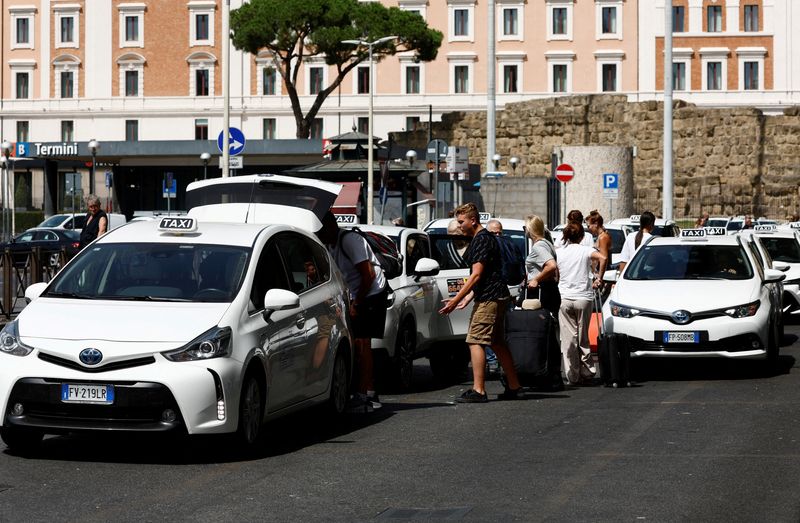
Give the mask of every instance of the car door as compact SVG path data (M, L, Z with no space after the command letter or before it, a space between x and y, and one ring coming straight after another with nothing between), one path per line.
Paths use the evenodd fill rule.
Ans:
M403 253L405 268L406 282L413 287L409 295L416 319L419 341L432 340L436 335L437 314L438 310L436 299L437 293L435 277L428 276L414 277L414 270L419 260L423 258L431 258L431 250L428 235L417 233L409 233L404 235Z
M294 349L303 342L304 326L298 326L297 319L300 308L273 312L265 323L263 318L265 293L271 289L292 290L281 254L275 240L271 239L266 243L259 256L250 292L250 303L248 307L248 317L245 321L242 329L245 334L251 333L257 341L264 353L267 361L267 408L270 412L278 410L291 404L294 397L296 386L293 382L294 375L291 371Z

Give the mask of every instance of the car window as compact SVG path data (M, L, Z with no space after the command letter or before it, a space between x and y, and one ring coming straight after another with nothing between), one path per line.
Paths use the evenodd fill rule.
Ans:
M418 234L411 234L406 241L406 256L405 260L406 270L406 274L412 274L418 261L422 258L426 257L430 257L430 248L426 236Z
M51 231L38 231L36 238L36 241L57 241L58 237L57 234Z
M709 219L707 223L706 224L707 227L724 227L728 224L728 220L726 219Z
M312 256L316 271L318 283L324 283L329 281L331 276L331 268L330 256L327 250L322 246L305 237L304 240L308 243L311 250Z
M268 290L275 289L292 290L284 267L283 260L278 248L275 240L271 240L264 248L259 258L253 283L250 294L250 300L253 310L262 310L264 307L264 297Z
M674 279L678 280L695 279L720 279L739 280L753 278L753 272L744 250L739 245L714 245L704 244L662 245L654 246L648 244L641 248L624 274L624 279L637 280L657 280Z
M61 272L56 276L48 290L48 295L97 299L170 301L216 302L225 303L232 301L238 292L246 270L249 250L244 247L217 245L188 244L138 243L123 244L104 243L85 250Z
M277 247L280 251L289 277L289 281L292 291L299 294L312 287L318 284L320 276L317 271L316 266L309 243L305 241L304 237L295 233L282 233L276 236Z
M751 240L743 242L746 247L749 251L752 258L754 260L756 270L761 278L763 279L763 275L764 267L762 260L758 253L758 249Z
M33 241L33 240L35 236L35 232L33 231L28 231L16 237L15 240L18 243L29 242Z
M800 243L794 238L765 237L761 239L762 243L773 260L790 263L800 263Z
M624 231L617 229L607 229L612 241L611 250L612 253L621 253L625 240L626 236Z
M726 229L729 231L736 231L741 230L743 225L743 221L731 221L727 223Z
M435 234L429 234L431 253L431 257L439 263L441 270L464 269L468 269L469 265L463 260L463 255L469 244L471 238L459 235Z

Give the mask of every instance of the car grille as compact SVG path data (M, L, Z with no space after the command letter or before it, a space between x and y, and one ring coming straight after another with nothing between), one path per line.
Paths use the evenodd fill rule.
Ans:
M638 315L663 320L665 320L677 325L687 325L698 320L720 317L724 317L727 315L722 311L708 311L695 313L691 313L691 321L685 324L677 324L669 313L663 313L651 311L643 311Z
M93 382L86 380L69 380L72 383L113 385L115 394L114 403L110 405L67 403L61 401L61 385L68 380L58 380L46 378L23 378L15 384L10 394L4 423L12 425L36 428L46 428L66 431L73 430L90 429L159 432L173 431L184 425L174 397L167 387L161 384L149 382ZM174 422L161 421L162 412L166 409L172 409L178 416ZM21 404L25 412L19 416L12 415L11 410L15 404Z
M82 372L94 373L105 372L147 365L155 363L155 358L151 356L118 361L95 367L87 367L74 361L40 352L38 356L43 361Z
M660 341L646 340L633 337L629 337L631 351L648 352L737 352L746 351L763 348L759 339L755 334L748 334L735 336L713 341L708 340L707 333L701 333L700 342L696 344L690 343L684 343L666 344L662 342L663 332L658 330L655 334L655 339ZM759 343L757 347L753 347L753 342Z

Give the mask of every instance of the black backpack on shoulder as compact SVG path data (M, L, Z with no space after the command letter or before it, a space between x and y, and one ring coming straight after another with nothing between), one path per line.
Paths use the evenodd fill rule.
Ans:
M357 227L344 229L342 233L353 232L361 236L367 243L376 257L382 269L387 280L400 276L403 272L402 256L399 252L397 247L391 239L381 234L371 231L364 231Z
M524 260L521 254L510 238L502 236L495 236L500 250L501 272L501 280L508 286L513 286L518 285L524 280L525 276Z

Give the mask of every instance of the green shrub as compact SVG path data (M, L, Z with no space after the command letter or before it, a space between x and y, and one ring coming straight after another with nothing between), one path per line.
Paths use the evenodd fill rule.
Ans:
M35 227L44 220L44 212L39 210L40 211L21 211L15 212L15 228L17 233L22 232L30 228Z

